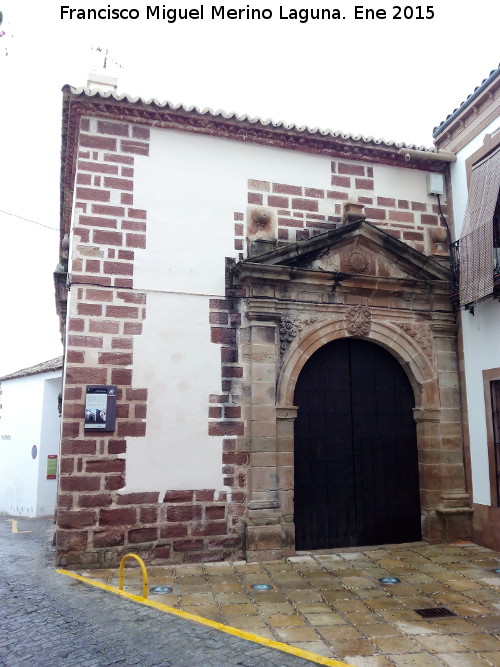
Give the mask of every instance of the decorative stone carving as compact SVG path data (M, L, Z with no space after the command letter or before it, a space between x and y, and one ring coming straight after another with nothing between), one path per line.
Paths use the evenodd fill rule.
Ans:
M323 318L313 317L301 318L285 316L280 319L280 351L282 355L294 338L298 336L303 329L322 321Z
M280 350L282 354L288 346L297 335L300 330L302 330L302 326L297 318L282 317L280 321Z
M364 334L364 335L368 334L371 328L371 323L372 315L370 309L365 306L360 305L349 307L346 312L346 327L351 334L355 335Z
M276 213L272 209L261 206L257 207L249 208L247 218L247 237L249 257L255 256L269 252L275 249L277 237L276 230Z
M326 271L336 272L340 271L340 262L339 253L332 251L330 248L329 251L310 264L311 268Z
M252 241L259 240L272 241L276 239L276 224L275 217L272 210L268 208L260 206L249 210L247 229L247 238Z
M440 227L432 227L429 232L430 238L433 246L432 250L433 250L435 254L443 254L447 252L448 238L447 229Z
M427 357L431 360L432 358L432 335L430 330L427 325L407 324L397 324L404 332L415 340Z
M364 273L368 271L370 267L371 262L369 256L360 251L360 250L356 248L348 253L345 258L346 267L350 272L358 274L359 273Z

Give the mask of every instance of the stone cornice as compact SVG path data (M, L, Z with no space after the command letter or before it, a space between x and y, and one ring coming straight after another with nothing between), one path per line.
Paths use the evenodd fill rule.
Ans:
M412 277L400 278L388 278L375 276L348 274L310 269L299 269L292 267L278 265L273 266L247 262L238 263L233 270L233 286L241 286L264 285L280 290L287 289L292 283L297 287L302 286L315 289L319 291L332 292L339 288L346 292L369 295L382 292L395 294L410 291L415 296L419 294L428 295L430 291L448 296L450 288L449 281L436 279L432 280L417 279ZM276 299L265 298L263 302L267 303L270 299L274 303Z

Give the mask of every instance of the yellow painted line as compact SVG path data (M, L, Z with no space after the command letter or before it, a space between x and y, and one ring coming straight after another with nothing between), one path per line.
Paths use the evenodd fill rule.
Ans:
M29 533L32 531L19 531L17 525L17 520L6 520L6 522L10 522L11 523L12 533L16 534L21 533Z
M192 621L202 624L223 632L291 654L321 665L325 665L333 667L353 667L345 663L324 657L296 647L269 639L189 613L168 606L130 593L97 581L92 580L67 570L59 569L57 572L104 590L155 609Z

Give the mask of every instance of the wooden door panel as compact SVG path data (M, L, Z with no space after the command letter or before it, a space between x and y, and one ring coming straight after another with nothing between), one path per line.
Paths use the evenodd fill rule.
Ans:
M346 339L326 345L315 353L304 366L296 387L295 403L299 408L295 431L295 509L296 545L298 549L327 548L420 540L421 536L417 453L415 427L412 411L414 403L412 388L398 361L384 349L374 344L354 339Z
M332 352L324 347L314 354L314 363L307 363L300 376L295 395L295 399L301 407L302 414L296 419L295 452L295 490L294 494L296 525L296 543L305 549L322 548L333 542L355 543L354 489L350 480L353 475L352 443L349 390L344 390L349 384L349 363L342 345Z

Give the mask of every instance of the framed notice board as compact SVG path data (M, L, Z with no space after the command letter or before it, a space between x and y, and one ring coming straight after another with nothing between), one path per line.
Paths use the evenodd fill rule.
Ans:
M86 431L114 431L116 419L116 401L117 387L114 385L88 385L86 389L85 418L85 423L84 427Z

